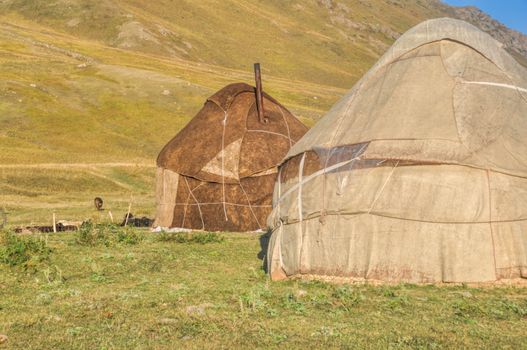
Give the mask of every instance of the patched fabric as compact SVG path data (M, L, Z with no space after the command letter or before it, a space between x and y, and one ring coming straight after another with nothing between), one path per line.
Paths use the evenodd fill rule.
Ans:
M280 168L280 176L274 190L273 210L267 221L273 232L268 253L268 264L272 279L293 276L331 276L353 280L375 280L387 282L491 282L512 278L527 278L527 209L527 72L493 38L467 23L450 19L435 19L423 23L411 29L399 39L378 62L289 152Z
M272 208L272 196L278 165L293 144L306 132L307 128L284 107L264 92L264 111L268 121L265 125L259 122L256 109L255 88L246 84L239 83L226 86L208 99L203 107L193 119L163 148L157 159L158 172L157 181L157 208L156 223L164 226L219 231L248 231L266 228L266 219ZM176 174L179 181L174 181L166 174Z

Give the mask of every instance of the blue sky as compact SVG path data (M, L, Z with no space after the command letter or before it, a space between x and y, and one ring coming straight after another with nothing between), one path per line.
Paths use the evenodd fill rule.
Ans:
M494 18L511 28L527 34L527 0L443 0L445 3L456 6L466 6L471 5L479 8Z

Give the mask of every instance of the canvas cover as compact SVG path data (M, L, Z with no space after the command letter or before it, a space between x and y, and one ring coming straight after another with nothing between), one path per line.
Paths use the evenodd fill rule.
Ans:
M264 93L264 109L268 122L264 124L258 120L254 87L243 83L238 83L226 86L208 99L200 111L161 151L157 160L157 182L156 189L157 211L154 226L199 229L214 231L246 231L264 228L266 224L266 219L272 207L272 193L277 174L277 166L294 143L306 132L307 128L284 107L270 96Z
M295 276L335 276L356 280L376 280L394 282L485 282L523 277L527 279L527 72L492 38L468 23L444 18L424 22L405 33L364 77L289 151L275 187L273 211L268 221L273 231L268 253L269 270L273 279Z

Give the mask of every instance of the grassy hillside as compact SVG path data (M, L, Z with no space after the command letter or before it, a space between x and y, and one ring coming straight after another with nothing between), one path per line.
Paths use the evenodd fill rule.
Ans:
M44 164L37 167L30 166L18 167L0 167L0 210L5 210L9 226L45 224L50 226L52 222L52 214L55 213L58 220L79 220L110 221L108 210L112 212L115 222L120 223L128 209L130 201L132 202L132 213L139 216L143 215L152 216L155 203L153 190L154 176L155 172L153 167L139 166L128 164L110 164L85 166L80 164L65 167L54 164ZM100 212L96 211L92 200L97 196L101 196L104 201L104 211ZM3 215L0 215L0 226L2 223Z
M154 160L159 150L198 111L207 96L230 82L252 82L252 62L262 62L265 89L310 126L369 68L399 34L420 21L448 13L440 2L429 0L0 0L0 226L5 212L10 226L51 223L52 212L60 219L109 222L108 210L120 222L131 201L133 214L154 216ZM515 349L526 345L525 331L527 311L525 289L513 287L491 288L398 285L377 287L366 285L343 286L318 282L292 281L270 283L262 268L262 237L254 233L180 236L102 226L109 230L91 245L82 240L87 232L15 237L0 229L0 348L26 349L71 348L101 349L244 348L486 348L494 346ZM93 197L103 196L105 211L98 212L93 208Z
M5 0L0 3L0 150L0 163L56 162L93 162L127 160L151 162L159 149L199 109L205 97L227 83L238 81L252 82L251 63L260 61L263 67L265 88L310 125L368 69L401 32L424 19L441 15L435 2L357 1L222 1L66 0L55 1Z
M80 235L68 233L49 236L47 243L53 250L50 254L39 245L22 266L8 266L6 262L15 262L16 255L12 255L0 265L0 333L8 336L7 349L300 349L523 349L527 343L527 289L513 286L486 288L457 285L442 286L388 285L343 285L294 280L271 283L261 268L259 234L225 234L225 241L218 241L215 236L199 234L193 242L183 236L127 232L95 245L78 245ZM7 246L0 235L0 251Z
M191 61L244 70L254 61L260 60L269 74L286 78L340 86L345 88L365 71L378 56L383 53L397 35L425 18L441 15L440 6L434 1L367 1L345 0L304 1L212 0L197 1L183 0L160 0L156 1L134 0L75 0L47 1L20 0L16 1L4 1L3 10L75 36L100 42L104 45L168 57L176 57Z
M250 63L245 72L142 53L130 52L47 31L40 27L36 29L25 21L12 20L0 24L0 34L8 39L0 45L1 70L0 91L0 122L2 126L0 130L0 163L60 162L145 161L152 163L155 156L164 143L177 132L202 105L205 98L224 85L234 81L251 81ZM297 82L265 75L264 82L267 90L280 99L294 111L306 119L318 117L344 90L308 82Z
M122 186L116 189L101 183L95 189L90 182L93 175L72 166L65 168L60 164L104 164L91 166L95 171L105 173L113 163L141 166L148 178L144 184L152 193L154 160L159 150L201 107L205 98L226 84L241 81L252 83L252 62L262 62L264 89L278 99L308 125L312 125L364 73L401 33L422 20L451 13L445 5L435 0L287 0L202 0L0 0L0 205L15 213L23 212L23 207L42 203L43 208L70 197L81 198L83 211L92 206L88 197L97 195L121 197L124 202L128 200L130 189ZM80 175L85 181L71 190L57 186L48 192L37 187L44 177L53 182L58 173L67 178ZM5 165L17 165L18 182L6 169ZM53 176L43 168L40 172L38 163L57 168ZM127 166L124 171L134 179ZM110 172L107 178L115 180Z

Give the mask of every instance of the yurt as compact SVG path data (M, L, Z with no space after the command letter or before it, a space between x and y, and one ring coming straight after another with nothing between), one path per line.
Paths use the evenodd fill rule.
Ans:
M400 37L368 73L288 152L275 187L273 211L269 218L272 233L268 253L268 267L273 280L294 276L338 280L424 283L459 282L494 282L527 277L527 71L510 56L499 42L467 23L447 18L427 21L416 26Z
M277 101L265 93L261 94L263 118L261 118L257 109L255 87L242 83L235 83L225 87L207 99L203 107L193 119L162 149L157 159L157 174L156 189L157 211L154 226L165 228L184 228L214 231L247 231L265 228L266 219L272 208L273 187L277 176L277 167L290 148L308 129Z

